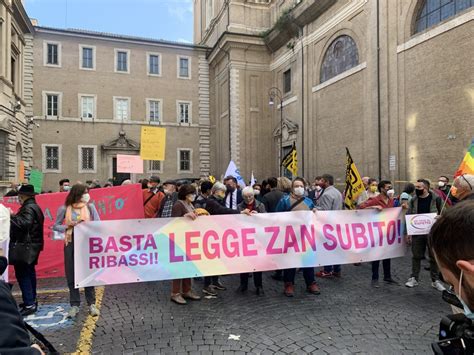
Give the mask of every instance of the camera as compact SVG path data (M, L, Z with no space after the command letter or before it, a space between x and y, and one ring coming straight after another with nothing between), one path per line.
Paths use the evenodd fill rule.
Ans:
M447 315L442 318L440 324L439 341L431 344L434 354L455 355L474 355L474 322L463 314L460 313ZM462 309L463 307L457 297L452 291L445 290L443 293L443 300L457 307Z

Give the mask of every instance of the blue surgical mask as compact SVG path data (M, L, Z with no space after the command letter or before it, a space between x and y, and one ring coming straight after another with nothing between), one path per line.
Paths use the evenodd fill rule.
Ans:
M462 284L463 270L461 270L460 278L459 283L459 290L458 294L459 294L458 298L462 304L464 309L464 313L466 317L472 320L474 320L474 314L470 309L467 304L463 301L461 296L462 288Z

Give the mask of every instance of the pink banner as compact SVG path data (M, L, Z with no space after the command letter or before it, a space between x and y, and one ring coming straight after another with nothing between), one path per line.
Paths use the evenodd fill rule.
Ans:
M76 227L75 262L75 278L77 287L185 278L190 277L229 274L247 272L362 262L403 256L406 252L406 246L402 236L404 223L400 207L381 211L367 210L360 211L294 212L252 215L201 216L194 221L187 218L149 219L84 223Z
M44 236L45 246L43 251L40 255L39 262L36 270L38 278L43 278L60 277L64 276L63 241L53 240L53 233L52 228L56 218L57 210L64 204L67 193L53 193L37 195L36 200L43 212L45 217L44 226ZM143 197L140 183L139 184L108 188L94 189L90 190L91 201L97 209L100 216L101 220L114 220L119 219L123 220L140 218L144 218L143 201ZM16 212L20 206L17 197L4 197L0 202L2 204ZM13 277L12 268L10 268L10 276Z

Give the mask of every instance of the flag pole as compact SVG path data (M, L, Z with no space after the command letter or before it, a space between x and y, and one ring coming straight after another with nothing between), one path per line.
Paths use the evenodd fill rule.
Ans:
M441 211L440 210L440 215L442 214L445 208L447 201L448 200L450 195L451 195L451 189L449 189L448 193L444 201Z

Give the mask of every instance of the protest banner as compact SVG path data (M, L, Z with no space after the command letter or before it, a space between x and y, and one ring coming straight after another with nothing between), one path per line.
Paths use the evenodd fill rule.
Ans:
M57 211L64 203L68 192L61 193L53 193L37 195L36 200L43 212L44 216L44 250L41 252L38 265L36 270L38 278L60 277L64 276L63 254L64 242L59 240L55 240L55 234L52 229L55 222ZM140 184L135 184L110 188L90 189L91 203L95 205L101 220L111 220L120 219L124 220L140 218L144 218L143 201L143 197ZM20 207L17 197L5 197L0 199L0 203L16 212ZM14 276L10 271L10 277Z
M304 211L251 215L202 216L193 221L187 218L146 219L123 221L90 222L79 225L76 229L75 254L75 277L76 287L129 283L259 271L371 261L403 256L407 249L402 235L404 228L401 208L391 208L380 212L371 210L355 211L332 211L318 212Z
M40 193L42 192L43 178L44 177L42 172L38 170L33 170L35 169L31 170L29 178L29 183L34 186L34 190L36 193Z
M144 160L158 160L162 161L165 160L166 133L166 128L145 126L142 126L141 129L140 152L140 157Z
M131 173L142 174L143 172L143 161L140 156L136 155L117 155L117 172L122 173Z
M437 214L435 213L427 213L425 214L419 214L407 215L405 216L406 220L407 232L408 235L426 235L430 233L431 228L435 222Z

